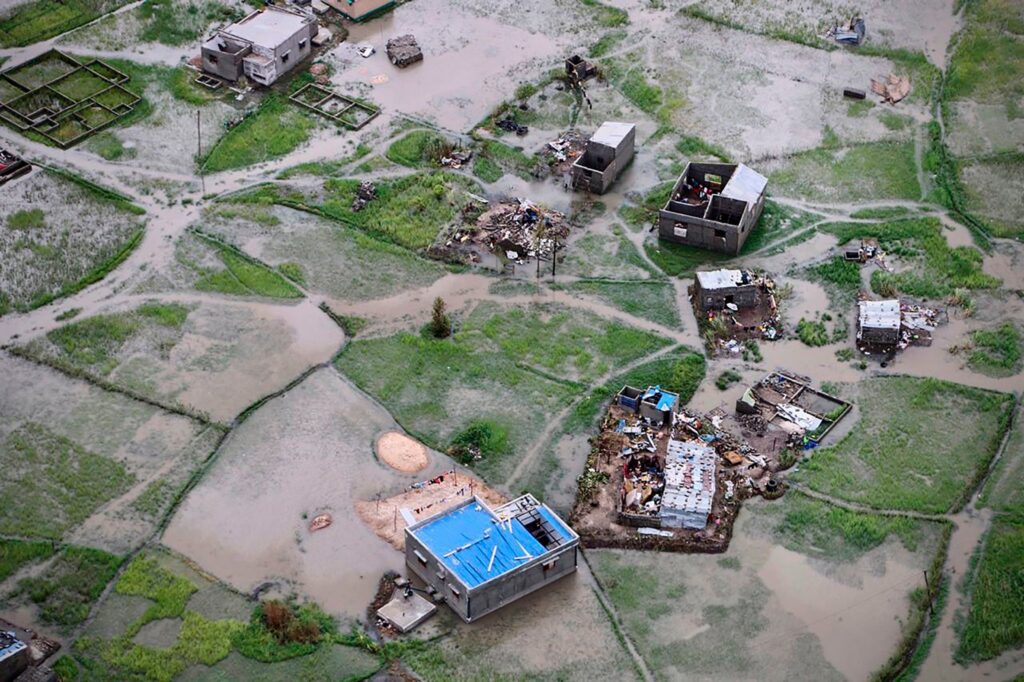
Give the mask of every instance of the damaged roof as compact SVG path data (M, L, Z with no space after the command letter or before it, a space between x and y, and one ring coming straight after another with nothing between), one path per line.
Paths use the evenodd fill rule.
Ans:
M696 276L701 288L706 290L726 288L729 288L743 285L743 274L741 270L733 269L720 269L720 270L696 272ZM747 283L752 283L752 277Z
M859 322L861 327L898 330L901 322L900 301L893 299L878 301L859 301Z
M744 164L738 164L732 176L721 191L721 196L747 202L751 204L756 203L765 190L767 183L767 178Z

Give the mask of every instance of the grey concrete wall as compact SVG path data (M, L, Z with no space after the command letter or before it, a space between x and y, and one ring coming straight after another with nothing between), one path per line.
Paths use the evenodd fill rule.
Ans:
M635 128L614 148L601 144L589 143L586 152L571 167L573 187L586 187L593 193L604 195L631 161L635 152Z
M201 49L203 71L233 82L238 80L242 76L243 70L242 64L243 58L251 51L247 48L235 53L223 52L204 44Z
M899 336L899 330L871 328L872 327L861 327L861 341L868 344L887 345L893 345L897 343Z
M756 286L752 285L724 288L723 289L705 290L697 282L694 291L696 300L701 310L724 310L726 303L731 302L741 308L747 308L756 306L758 302L758 294Z
M527 566L475 588L470 592L469 613L469 620L476 620L534 591L544 587L575 571L577 563L577 547L575 543L563 548L549 559ZM543 566L553 559L557 559L552 567L546 570Z
M276 68L276 78L280 78L284 74L294 68L307 57L309 56L312 48L311 40L317 34L317 24L314 22L303 27L303 29L273 49L273 56ZM289 55L285 62L285 54Z
M406 563L413 573L443 596L446 603L464 620L469 620L469 590L452 574L443 566L435 558L423 545L419 540L407 533L405 537L405 547ZM459 592L457 597L448 584L454 585ZM425 565L421 560L420 556L426 559Z

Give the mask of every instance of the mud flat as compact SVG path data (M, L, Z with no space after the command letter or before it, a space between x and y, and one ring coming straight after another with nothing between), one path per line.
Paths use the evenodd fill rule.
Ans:
M402 570L402 555L366 527L355 514L354 503L414 483L416 476L403 476L374 459L372 445L378 435L397 426L386 412L329 369L321 369L286 394L264 405L232 433L213 467L180 508L162 538L166 545L195 561L199 566L245 593L272 580L311 597L330 612L352 618L360 616L373 597L379 576L386 570ZM330 527L310 534L307 521L322 512L331 513L335 520Z

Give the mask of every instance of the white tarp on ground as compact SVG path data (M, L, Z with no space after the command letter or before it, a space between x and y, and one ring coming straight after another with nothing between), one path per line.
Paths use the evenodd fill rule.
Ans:
M821 419L809 413L803 409L793 404L778 404L777 409L780 416L796 424L807 431L814 431L820 427L822 423Z

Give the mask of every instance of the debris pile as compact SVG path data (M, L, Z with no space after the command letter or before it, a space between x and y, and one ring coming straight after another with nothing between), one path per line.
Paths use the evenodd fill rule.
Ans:
M357 190L356 196L353 200L351 208L353 212L359 212L371 201L377 198L377 193L375 185L369 181L362 181Z
M897 345L900 350L907 348L910 344L931 346L932 334L944 315L943 311L916 304L901 302L900 308L901 316L901 333L900 340Z
M858 46L863 42L866 32L866 26L864 20L859 17L853 17L846 26L835 25L827 32L826 37L832 37L836 42L849 45Z
M460 169L472 159L473 154L471 150L457 149L441 157L440 162L442 166L456 169Z
M509 132L513 132L519 136L525 136L529 130L527 126L518 124L510 117L506 117L496 122L496 126L501 129Z
M0 185L31 170L31 166L16 155L0 147Z
M386 52L392 64L398 67L403 68L423 59L423 53L415 38L412 34L406 34L395 38L389 39L386 44Z
M908 76L898 76L891 74L886 78L881 77L877 80L871 79L871 90L882 98L883 102L895 104L906 98L910 94L911 88L910 80Z
M574 161L586 151L587 140L582 134L575 130L569 130L562 134L555 140L549 141L545 147L543 152L553 172L560 174L568 173Z
M483 233L483 242L492 250L501 250L510 261L525 262L526 258L538 258L545 260L552 258L557 248L569 236L570 226L565 215L557 211L543 208L523 198L514 202L501 203L481 215L476 221Z

